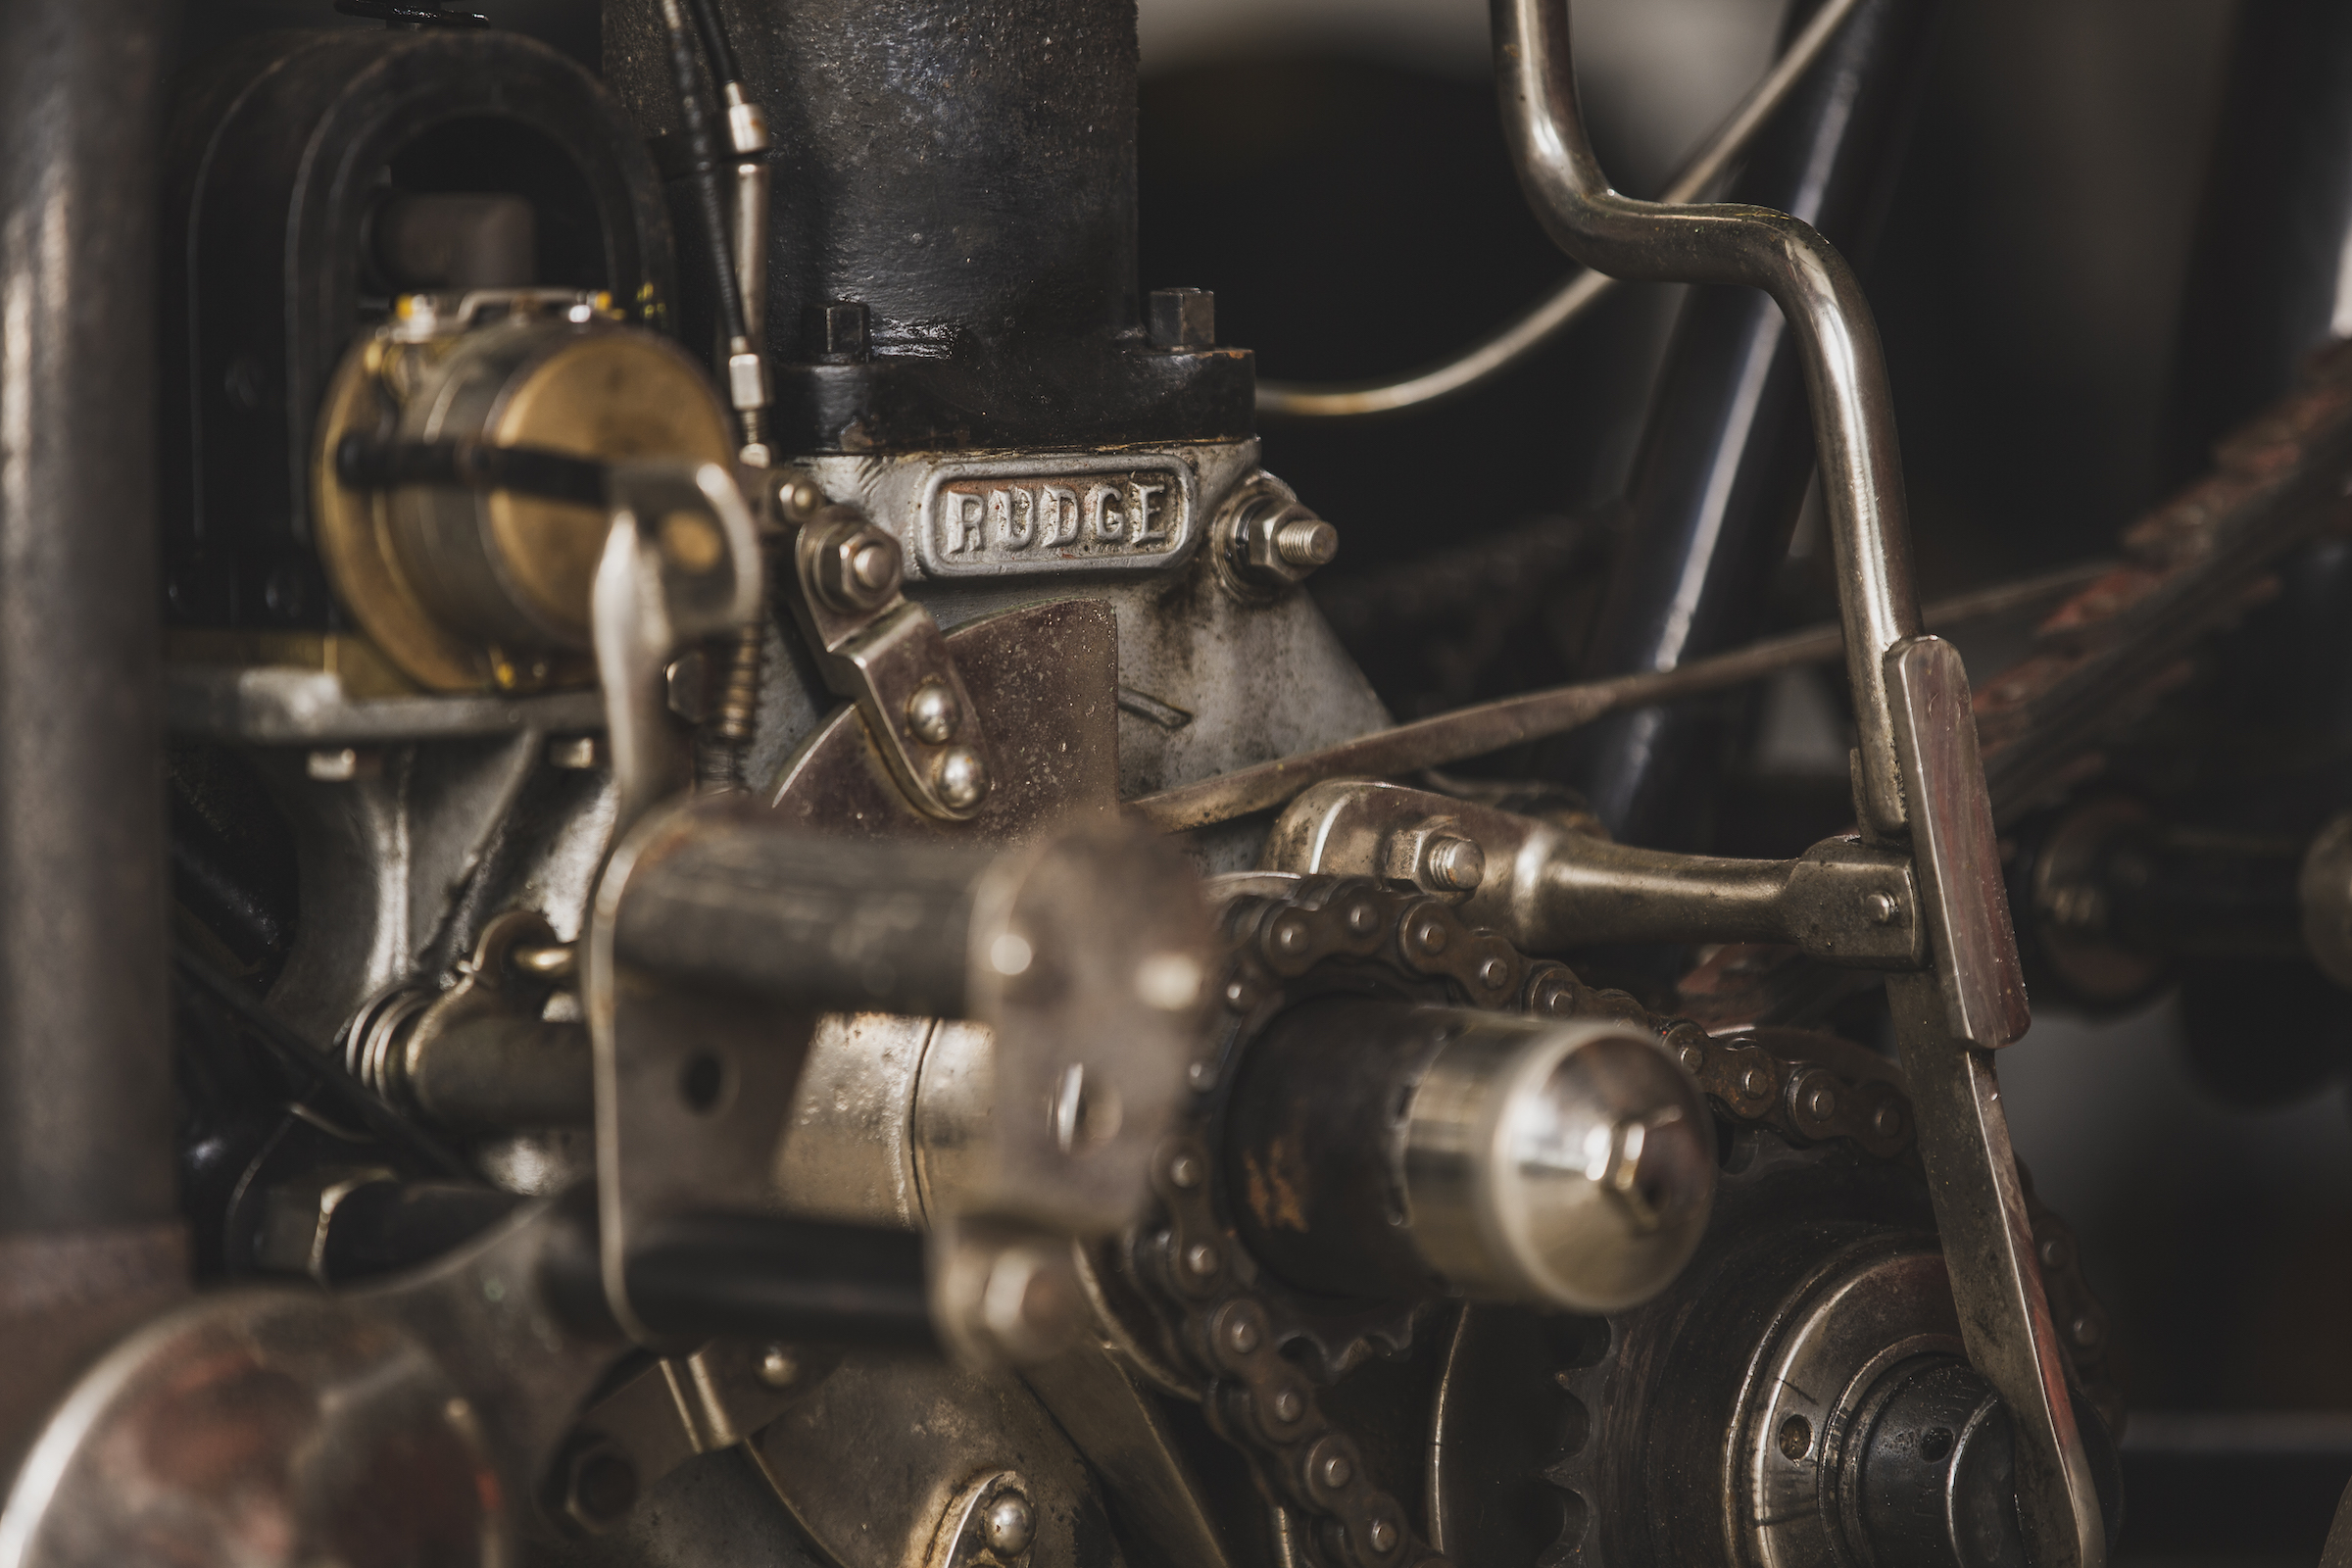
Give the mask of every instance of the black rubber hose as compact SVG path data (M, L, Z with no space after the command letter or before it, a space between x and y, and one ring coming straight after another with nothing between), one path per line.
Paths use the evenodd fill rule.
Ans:
M700 82L695 46L681 0L662 0L661 9L669 38L671 64L696 204L707 231L719 313L730 344L748 342L749 332L744 307L734 270L719 177L719 162Z

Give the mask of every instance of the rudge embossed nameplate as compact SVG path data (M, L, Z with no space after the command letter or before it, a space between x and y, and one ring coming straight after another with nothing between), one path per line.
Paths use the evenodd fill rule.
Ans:
M999 460L942 466L924 486L916 550L926 576L995 575L1148 566L1173 560L1191 543L1196 525L1198 483L1190 466L1176 460L1128 453L1026 463Z

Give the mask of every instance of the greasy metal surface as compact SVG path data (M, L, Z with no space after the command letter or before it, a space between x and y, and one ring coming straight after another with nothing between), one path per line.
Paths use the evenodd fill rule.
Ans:
M1889 722L1885 654L1921 627L1910 568L1906 504L1889 392L1874 318L1852 269L1812 226L1767 208L1671 207L1629 200L1610 189L1586 137L1571 58L1567 0L1494 0L1494 59L1502 119L1521 183L1538 218L1561 248L1603 270L1648 279L1744 284L1770 293L1786 315L1802 352L1833 547L1859 742L1856 806L1867 828L1899 832L1906 816Z
M838 1568L906 1568L930 1562L933 1543L953 1504L974 1477L998 1471L1015 1471L1027 1485L1036 1524L1027 1561L1036 1568L1120 1568L1124 1558L1082 1459L1033 1396L1008 1375L985 1378L942 1363L852 1353L754 1439L750 1449L804 1532Z
M1233 1557L1216 1521L1203 1506L1203 1488L1151 1388L1110 1348L1090 1341L1022 1370L1023 1379L1100 1476L1119 1511L1125 1544L1138 1559L1156 1568L1229 1568Z
M161 145L164 53L174 7L146 0L40 0L11 9L0 58L0 1232L144 1225L174 1214L166 940L153 415L156 393L156 164Z
M945 822L920 814L907 804L856 710L840 710L808 740L788 764L769 798L784 821L833 834L989 843L1022 840L1054 824L1109 813L1117 802L1117 686L1119 652L1114 619L1097 600L1064 600L1009 611L955 627L946 639L974 709L991 738L997 779L980 808L965 823Z
M1898 854L1844 838L1826 841L1795 860L1737 860L1678 855L1614 843L1592 833L1452 798L1377 782L1334 780L1305 792L1277 819L1260 862L1271 871L1380 876L1390 884L1441 895L1446 890L1396 849L1417 834L1465 838L1481 850L1484 871L1459 907L1465 920L1494 928L1528 952L1550 953L1599 943L1745 941L1787 943L1827 961L1871 968L1918 968L1927 960L1919 896L1908 859Z
M1886 981L1896 1036L1919 1128L1919 1144L1970 1361L1992 1382L2017 1421L2019 1502L2029 1542L2045 1562L2095 1565L2106 1560L2101 1508L2065 1383L2065 1368L1997 1083L1993 1054L1952 1035L1948 996L1934 976L1898 973Z
M974 1027L933 1018L880 1012L825 1013L817 1021L794 1095L785 1134L777 1150L774 1186L785 1207L813 1216L916 1229L923 1218L912 1137L917 1077L936 1030Z
M585 691L514 698L479 696L354 697L336 673L291 667L182 662L169 665L165 674L165 720L172 733L189 738L242 741L266 745L342 745L533 730L541 734L579 734L603 729L604 710L600 693Z

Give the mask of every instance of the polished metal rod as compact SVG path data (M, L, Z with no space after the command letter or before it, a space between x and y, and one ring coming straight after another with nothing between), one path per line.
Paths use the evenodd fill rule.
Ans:
M1282 806L1316 783L1343 776L1390 776L1451 763L1524 742L1559 735L1611 712L1736 687L1790 667L1834 660L1843 648L1843 632L1831 624L1785 635L1664 671L1649 671L1545 689L1471 707L1139 798L1129 806L1154 827L1173 833ZM2113 570L2112 563L2096 562L1958 596L1928 607L1922 617L1933 630L2051 604Z
M1494 0L1494 43L1499 109L1524 192L1537 217L1563 251L1596 270L1626 278L1742 285L1763 289L1781 306L1801 351L1827 514L1835 550L1847 661L1858 727L1857 811L1864 826L1881 835L1901 835L1907 826L1885 661L1890 649L1919 630L1900 459L1884 359L1872 312L1852 269L1815 228L1786 213L1745 205L1670 206L1626 198L1609 187L1587 137L1576 87L1566 0Z
M1580 270L1520 317L1455 358L1401 378L1343 383L1299 383L1260 380L1254 397L1257 414L1267 419L1338 419L1384 414L1434 404L1468 390L1525 361L1615 288L1618 280L1593 270ZM1862 0L1829 0L1727 119L1723 121L1670 183L1661 201L1678 205L1703 197L1748 151L1760 130L1779 110Z

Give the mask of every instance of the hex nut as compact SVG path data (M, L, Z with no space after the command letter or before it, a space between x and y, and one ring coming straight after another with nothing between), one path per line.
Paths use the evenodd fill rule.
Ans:
M1210 555L1224 588L1244 603L1261 603L1302 582L1312 572L1336 558L1340 544L1338 530L1300 503L1287 485L1261 471L1243 483L1218 510L1210 528Z
M1153 346L1167 350L1199 350L1214 345L1214 295L1209 291L1194 288L1166 288L1152 291L1147 302L1148 334Z

